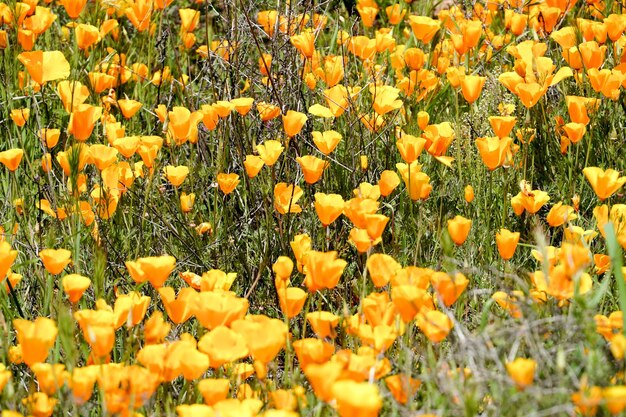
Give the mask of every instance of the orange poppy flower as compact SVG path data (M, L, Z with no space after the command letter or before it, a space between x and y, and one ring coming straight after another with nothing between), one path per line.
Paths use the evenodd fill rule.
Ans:
M335 288L347 264L345 260L337 258L337 252L333 251L327 252L320 252L312 250L308 252L305 263L306 267L306 271L305 284L311 293L320 289L327 288L331 289Z
M421 312L417 315L416 320L417 324L420 329L427 337L432 342L437 343L446 338L453 325L453 323L447 315L437 310L428 310L430 311Z
M357 382L350 380L340 380L333 383L332 388L332 393L337 403L338 412L340 417L377 417L379 412L382 407L382 400L377 386L366 382Z
M223 365L247 357L249 353L244 337L238 333L224 326L218 326L198 340L198 349L209 356L210 368L217 369Z
M45 268L49 273L53 275L57 275L62 272L65 267L71 262L71 251L64 249L44 249L39 252L39 256L43 263Z
M189 168L186 166L175 166L169 165L164 168L164 173L168 181L175 187L179 187L184 181L189 173Z
M261 120L265 122L273 119L279 116L281 112L279 107L265 102L258 102L256 106L257 110L259 113Z
M468 279L462 273L455 273L453 278L448 274L444 272L434 272L430 279L432 286L435 292L440 298L443 303L446 307L450 307L464 291L469 283Z
M339 317L332 313L327 311L319 311L306 314L306 319L313 329L317 336L323 339L327 337L334 338L336 335L335 329L339 322Z
M245 339L250 355L255 361L259 361L263 364L270 363L285 346L288 329L286 325L282 320L269 318L265 316L249 316L244 319L237 320L231 323L231 329L240 334Z
M588 167L582 170L584 174L596 194L600 200L604 200L610 197L626 183L626 176L622 177L619 176L619 172L612 169L604 170L598 167Z
M383 197L386 197L390 195L400 183L400 179L394 171L386 170L381 173L381 175L378 184L380 192Z
M46 82L66 78L70 76L70 65L61 51L33 51L31 52L22 52L16 57L26 68L32 80L41 85Z
M203 379L198 382L198 388L204 400L205 404L210 406L215 404L227 398L230 388L230 382L228 379L221 378L217 379Z
M140 258L135 261L126 261L125 265L134 282L141 283L148 281L156 288L161 288L175 267L176 259L172 256L156 256L154 257L146 257Z
M315 47L314 43L315 39L313 31L308 30L304 30L301 34L292 36L290 37L290 41L293 46L306 58L312 58L315 51Z
M506 363L507 372L518 388L523 389L531 385L533 381L537 364L533 359L517 358L514 361Z
M322 364L328 361L336 350L333 345L316 338L305 338L294 341L292 345L296 353L300 367L306 373L308 367L314 364Z
M340 195L336 194L315 193L315 210L323 226L327 227L332 223L343 213L344 201Z
M60 388L64 385L70 375L66 370L64 364L58 364L36 363L31 368L37 379L40 390L48 395L52 395Z
M15 109L11 110L10 115L10 116L13 121L18 127L22 127L25 125L29 118L30 114L30 109L25 108L23 109Z
M489 116L489 122L495 134L498 138L502 139L508 136L512 130L515 125L517 120L516 117L510 116Z
M266 140L264 143L256 146L256 149L260 157L267 166L273 166L277 161L284 149L284 148L280 142L276 140Z
M302 210L300 206L296 204L303 194L303 190L299 186L295 186L292 184L288 185L282 182L275 185L274 190L274 207L280 214L293 213L300 213Z
M325 132L313 131L312 134L313 140L316 146L324 155L328 155L333 152L339 143L342 139L342 135L337 132L333 130L323 131Z
M302 129L308 119L305 113L289 110L286 114L282 116L283 123L283 127L287 136L291 138L292 137L297 135Z
M250 111L255 99L251 97L239 97L241 98L232 99L230 102L234 109L238 113L242 116L244 116Z
M30 321L23 319L14 319L13 326L16 330L18 342L22 348L22 358L25 363L30 366L40 362L44 362L48 355L49 351L54 345L58 332L55 321L48 318L40 317L34 321Z
M341 375L344 368L344 364L337 361L321 362L307 362L306 366L303 366L300 358L305 356L298 356L301 366L316 396L322 401L329 402L333 399L333 394L332 390L333 384ZM332 345L325 345L330 347L330 354L332 354ZM310 340L317 340L320 344L323 343L317 339L307 339ZM301 341L295 341L294 345L299 342ZM296 353L298 352L298 348L296 348Z
M429 17L425 16L410 15L408 19L409 23L413 32L417 39L421 41L425 44L429 43L440 29L441 23Z
M159 311L155 311L145 323L144 330L144 337L146 345L156 344L162 342L170 331L172 326L163 320L163 314Z
M91 284L91 280L84 276L77 274L71 274L65 275L62 279L62 284L64 291L68 296L71 303L75 303L79 301L85 291Z
M10 149L6 151L0 152L0 163L4 165L8 169L13 172L16 171L19 166L23 156L24 152L21 148L13 148L15 149Z
M302 170L304 177L305 181L309 184L313 184L317 182L321 177L325 169L329 166L328 162L322 159L316 157L312 155L306 155L302 157L297 157L296 160L300 166Z
M68 125L68 132L74 136L78 142L85 142L91 135L94 128L95 124L100 118L102 114L102 108L93 106L88 104L79 104L73 108Z
M448 224L447 228L450 236L456 245L460 246L464 243L468 236L471 227L472 221L463 217L464 216L456 215L455 218L448 220Z
M157 289L168 316L169 319L178 324L186 322L193 314L193 309L195 306L195 299L197 292L192 288L187 287L180 290L177 298L175 295L174 289L170 287L162 287Z
M180 194L180 199L181 209L183 213L188 213L192 211L193 206L195 202L195 197L196 197L194 193L192 193L188 194L184 192Z
M0 280L3 280L7 275L18 254L17 250L12 250L10 244L6 241L0 239Z
M500 255L504 260L508 260L512 258L515 252L520 236L520 232L511 232L506 229L501 229L496 235L496 241L498 250Z
M125 99L121 99L116 101L124 118L129 119L135 115L139 111L143 105L141 102L135 100Z
M403 374L397 374L385 378L385 383L387 387L391 392L394 398L397 401L402 404L406 404L409 399L413 397L421 385L421 380L415 379Z
M466 75L461 81L461 85L462 93L464 97L468 103L473 103L477 100L481 93L487 77L478 76L474 75Z
M247 299L238 297L233 292L215 291L204 291L197 294L193 299L192 312L203 326L209 329L213 329L219 326L229 326L233 321L244 317L248 309L249 304Z
M247 174L250 179L256 177L262 168L265 164L262 158L258 156L254 155L246 155L244 162L244 166Z
M307 298L307 294L303 289L292 287L287 287L285 288L278 288L277 290L280 306L283 313L288 318L292 318L298 315L301 311Z
M409 165L401 163L396 164L396 166L401 175L409 194L411 200L416 201L420 199L427 199L432 190L432 186L430 183L430 177L423 172L421 172L421 166L415 161Z
M240 182L238 174L230 173L219 173L217 176L217 180L220 190L226 195L232 193Z
M400 139L396 143L397 148L400 152L402 158L406 163L410 164L417 160L424 148L426 141L424 138L414 136L406 134L402 134Z
M509 137L500 138L496 136L492 137L482 137L476 139L476 145L483 161L491 172L501 166L505 163L507 156L511 151L512 139Z

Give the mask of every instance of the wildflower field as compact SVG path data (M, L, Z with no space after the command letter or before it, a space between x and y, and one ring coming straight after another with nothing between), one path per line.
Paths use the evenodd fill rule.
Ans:
M626 283L623 251L626 241L626 3L611 0L0 0L0 417L37 416L319 417L431 416L626 416Z

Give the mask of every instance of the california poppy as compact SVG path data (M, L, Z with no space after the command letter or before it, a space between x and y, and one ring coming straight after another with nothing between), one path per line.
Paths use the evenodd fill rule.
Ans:
M315 193L315 210L323 226L326 227L332 223L343 213L344 201L341 195L333 194Z
M584 174L596 194L600 200L604 200L610 197L626 183L626 177L620 177L618 172L612 169L604 170L598 167L588 167L582 170Z
M226 195L232 193L240 182L238 174L232 173L219 173L217 176L217 180L220 190Z
M500 255L504 260L508 260L512 258L515 252L520 236L520 232L511 232L506 229L501 229L496 235L496 241L498 250Z
M153 257L148 257L140 258L135 261L126 261L125 264L128 271L134 281L138 283L142 283L148 281L156 288L162 287L174 268L177 260L172 256L155 256Z
M71 262L71 251L64 249L44 249L39 252L39 256L43 263L45 268L49 273L53 275L57 275L62 272L65 267Z
M0 152L0 163L7 167L11 171L16 171L20 163L24 153L23 149L19 148L10 149L2 152Z
M70 74L70 65L61 51L34 51L30 52L22 52L16 57L26 68L31 78L36 82L40 84L50 81L67 78Z
M306 114L297 111L289 110L286 114L282 116L283 123L283 127L287 136L290 137L296 136L302 129L307 120Z
M58 332L56 324L53 320L43 317L39 317L33 321L21 319L14 319L13 324L17 334L17 339L22 348L22 354L23 360L27 365L31 366L36 363L45 361L51 348L54 345Z
M535 375L536 363L533 359L517 358L514 361L506 363L506 368L509 375L519 389L523 389L532 384Z
M266 140L264 143L256 146L256 149L260 157L267 166L273 166L277 161L284 149L284 148L280 142L276 140Z
M75 303L82 297L84 292L91 284L91 280L84 276L77 274L71 274L65 275L62 279L62 285L65 293L68 295L70 302Z

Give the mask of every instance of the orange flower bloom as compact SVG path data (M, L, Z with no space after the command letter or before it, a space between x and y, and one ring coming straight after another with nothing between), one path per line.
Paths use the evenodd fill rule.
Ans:
M155 257L148 257L140 258L135 261L126 261L125 264L128 271L134 281L138 283L142 283L148 281L156 288L162 287L174 268L177 260L172 256L157 256Z
M469 283L468 279L462 273L456 273L453 278L448 274L444 272L434 272L430 279L432 285L435 292L441 299L443 303L446 307L450 307L464 291Z
M425 44L429 43L440 29L441 23L429 17L425 16L410 15L408 20L412 30L417 39L421 41Z
M49 273L53 275L57 275L61 273L66 266L71 262L71 251L64 249L44 249L39 252L39 256L43 263L45 268Z
M135 100L125 99L119 99L117 103L124 118L129 119L135 115L139 111L143 105L141 102Z
M471 227L472 221L463 217L463 216L458 215L454 218L448 221L448 232L455 244L459 246L463 244L467 238Z
M223 365L247 357L249 353L244 337L238 333L224 326L218 326L202 337L198 342L198 349L209 356L210 364L210 368L217 369Z
M6 151L0 152L0 163L6 167L12 172L16 171L19 166L24 153L24 151L20 148L16 148L14 149L10 149Z
M418 313L416 320L417 324L420 329L428 338L432 342L437 343L446 338L453 325L453 323L447 315L441 312L434 310L429 310L429 311Z
M604 200L610 197L626 183L626 176L620 177L618 172L612 169L604 170L598 167L587 167L582 171L596 194L600 200Z
M213 329L219 326L229 326L234 321L244 317L248 309L249 304L247 299L238 297L233 292L215 291L204 291L197 294L193 299L192 312L203 326L209 329Z
M325 132L313 131L312 134L313 140L318 149L325 155L332 153L342 139L342 135L337 132L333 130L323 131Z
M262 168L265 164L262 158L258 156L252 155L246 155L244 162L244 166L247 174L250 179L256 177Z
M317 182L321 177L325 169L329 166L328 162L322 159L316 157L312 155L306 155L302 157L297 157L296 160L300 166L302 170L304 177L305 181L309 184L313 184Z
M62 279L62 284L64 291L68 296L71 303L75 303L79 301L85 291L91 284L91 280L84 276L76 274L65 275Z
M410 164L417 160L424 148L426 141L424 138L414 136L406 134L402 134L401 138L396 142L396 146L400 152L402 158L406 163Z
M415 161L409 165L401 163L396 164L397 169L398 169L407 188L411 200L415 201L421 199L427 199L432 190L432 186L430 183L430 177L421 171L421 166Z
M164 173L168 181L175 187L179 187L184 181L189 173L189 168L186 166L175 166L169 165L164 168Z
M234 321L231 325L231 329L238 333L245 339L250 355L255 361L259 361L263 364L270 363L285 346L288 329L286 325L282 320L269 318L265 316L249 316L244 319Z
M282 116L284 130L288 137L292 137L297 135L301 131L307 120L307 116L303 113L291 110L288 110L286 114Z
M174 289L170 287L162 287L157 289L168 316L170 320L177 324L186 322L193 314L193 309L195 306L195 299L197 292L192 288L187 287L180 290L176 298Z
M308 252L305 263L306 267L306 271L305 284L311 293L324 288L335 288L347 264L345 260L337 258L337 252L333 251L329 252L320 252L312 250Z
M327 337L334 338L336 335L335 329L339 322L339 316L327 311L319 311L306 314L306 319L313 329L317 336L323 339Z
M409 399L413 397L421 385L421 380L415 379L403 374L397 374L385 378L385 383L387 387L391 392L396 401L402 404L406 404Z
M53 320L39 316L35 321L30 321L22 319L14 319L13 324L16 331L18 342L22 348L22 356L24 363L30 366L46 360L49 351L54 345L58 332L56 324Z
M372 254L367 261L366 266L375 287L379 288L385 286L396 273L398 271L403 267L391 256L384 254Z
M508 260L512 258L514 254L518 244L520 236L520 232L511 232L506 229L501 229L496 235L496 242L498 250L500 255L504 260Z
M305 291L299 288L291 287L284 288L278 288L277 291L279 299L279 303L282 311L288 318L292 318L298 315L301 311L308 295Z
M464 98L469 102L467 103L473 103L477 100L481 93L487 77L478 76L474 75L466 75L461 81L461 87Z
M496 136L492 137L482 137L476 139L476 145L483 161L490 171L492 171L503 165L506 160L507 156L511 151L512 139L509 137L500 138Z
M273 166L277 161L284 149L284 148L280 142L276 140L266 140L264 143L256 146L256 149L260 157L267 166Z
M332 223L343 213L344 201L340 195L336 194L315 193L315 210L323 226L327 227Z
M350 380L341 380L336 382L332 386L332 393L337 403L338 412L340 417L377 417L379 412L382 407L382 400L380 397L378 387L367 382L357 382Z
M74 136L78 142L85 142L91 135L94 128L95 124L100 118L102 114L102 108L93 106L88 104L79 104L73 108L68 125L68 132Z
M293 213L300 213L302 210L300 206L296 204L303 194L303 190L299 186L289 185L281 182L275 185L274 190L274 207L280 214Z
M217 176L217 180L220 190L226 195L232 193L240 182L238 174L230 173L219 173Z
M16 57L26 68L32 80L41 85L46 82L66 78L70 76L70 65L61 51L33 51L31 52L22 52Z
M313 32L309 30L304 30L301 34L292 36L290 37L290 41L293 46L306 58L312 58L315 51L315 47L314 42L315 40Z
M506 363L506 368L509 375L513 380L519 389L523 389L531 385L533 381L536 367L536 361L529 359L521 358L517 358L512 362Z
M230 388L230 381L227 379L221 378L219 379L203 379L198 382L198 389L202 395L204 400L205 404L210 406L215 404L227 398Z
M23 109L15 109L11 110L10 115L10 116L13 121L18 127L22 127L25 125L29 118L30 114L30 109L25 108Z

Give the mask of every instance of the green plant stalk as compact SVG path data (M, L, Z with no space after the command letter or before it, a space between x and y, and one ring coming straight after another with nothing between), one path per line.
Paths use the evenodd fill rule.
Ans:
M618 300L620 308L623 314L626 314L626 281L624 280L624 276L622 272L623 260L622 251L617 241L614 225L610 222L604 226L606 237L606 243L611 260L611 264L613 269L613 273L617 282L618 294ZM626 337L626 326L621 330Z

